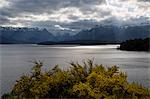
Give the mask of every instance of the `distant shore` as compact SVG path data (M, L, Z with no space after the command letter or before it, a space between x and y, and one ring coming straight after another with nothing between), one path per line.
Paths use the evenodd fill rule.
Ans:
M121 43L119 48L117 48L121 50L132 51L150 51L150 38L146 38L144 39L140 39L128 40L124 42Z
M102 45L115 44L121 44L117 42L107 42L95 40L74 40L72 41L66 41L52 42L50 41L38 43L38 45Z

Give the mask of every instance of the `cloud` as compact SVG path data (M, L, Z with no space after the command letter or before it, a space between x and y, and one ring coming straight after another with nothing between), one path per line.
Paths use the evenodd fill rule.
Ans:
M55 25L55 27L61 30L64 30L75 31L74 29L66 28L59 25Z
M62 26L56 29L68 30L70 29L70 32L73 28L73 30L78 31L84 29L86 29L98 24L103 23L111 22L115 24L124 24L131 23L129 24L136 23L149 22L150 20L150 1L148 0L0 0L0 25L5 26L24 26L41 27L45 27L49 29L50 30L56 30L55 25Z
M10 20L4 17L1 17L0 15L0 24L10 23Z
M6 6L9 6L9 2L5 0L0 0L1 4L0 3L0 8L2 8Z

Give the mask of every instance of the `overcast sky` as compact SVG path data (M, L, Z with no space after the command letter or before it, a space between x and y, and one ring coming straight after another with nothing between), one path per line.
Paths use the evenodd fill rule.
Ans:
M78 30L89 28L97 24L108 23L112 23L118 25L129 24L146 23L150 23L150 0L0 0L0 25L3 26L12 26L19 27L23 26L36 27L48 28L50 30L63 30L75 32L73 31L80 31Z

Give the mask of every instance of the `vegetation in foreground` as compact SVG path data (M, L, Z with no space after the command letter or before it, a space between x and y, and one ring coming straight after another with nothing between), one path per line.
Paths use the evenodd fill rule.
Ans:
M110 67L106 68L102 65L94 64L93 61L89 60L87 62L83 62L83 67L81 64L77 63L71 62L71 67L67 70L63 70L56 66L52 69L48 71L44 72L41 69L44 63L40 62L35 62L35 66L32 69L32 74L30 75L25 75L20 78L16 83L13 88L10 94L6 94L2 96L2 99L13 99L32 98L38 99L41 98L82 98L87 99L91 98L96 99L125 99L129 98L130 99L132 98L137 99L137 98L144 99L148 99L150 96L150 90L141 86L136 83L128 83L127 80L127 76L124 72L119 72L117 67L115 66Z
M150 38L146 38L144 39L140 39L128 40L120 44L120 48L118 48L122 50L133 51L150 51Z

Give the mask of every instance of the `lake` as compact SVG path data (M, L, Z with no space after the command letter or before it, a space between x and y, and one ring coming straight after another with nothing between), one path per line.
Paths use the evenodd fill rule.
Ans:
M33 65L32 61L36 60L40 60L44 62L44 65L43 70L46 70L53 67L57 64L59 64L61 68L65 69L70 67L69 62L73 61L77 61L80 63L85 60L88 59L94 59L95 63L103 64L108 67L109 66L116 65L120 67L120 71L126 72L128 75L128 81L131 82L135 81L141 84L146 87L150 87L150 53L146 52L126 51L122 51L115 49L120 45L101 45L93 46L63 45L19 45L15 44L17 45L0 45L0 74L0 78L1 94L8 92L12 89L12 87L15 83L15 82L21 75L31 73L30 69L34 66Z

